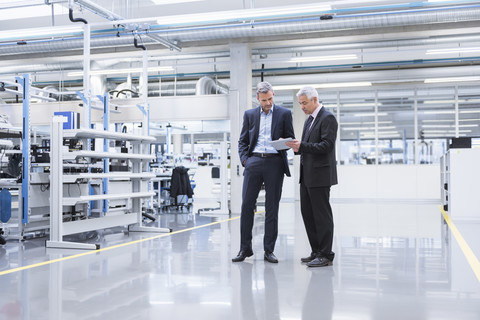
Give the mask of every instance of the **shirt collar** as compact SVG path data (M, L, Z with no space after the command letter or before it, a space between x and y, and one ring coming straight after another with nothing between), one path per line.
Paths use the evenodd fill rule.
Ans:
M323 105L321 104L312 112L311 116L315 119L320 111L323 107Z
M272 113L273 115L273 112L275 105L273 105L269 113L269 114ZM264 113L262 108L260 105L260 114L263 114Z

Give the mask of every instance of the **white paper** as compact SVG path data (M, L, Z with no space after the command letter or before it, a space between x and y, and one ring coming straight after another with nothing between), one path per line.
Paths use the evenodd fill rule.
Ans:
M291 141L293 141L293 138L284 138L286 139L281 139L272 141L270 142L271 146L272 146L277 150L285 150L290 148L284 143Z

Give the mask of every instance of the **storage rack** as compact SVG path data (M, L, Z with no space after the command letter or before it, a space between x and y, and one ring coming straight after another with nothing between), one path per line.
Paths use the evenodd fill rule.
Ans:
M149 145L154 139L153 137L128 134L103 130L87 129L63 130L64 117L53 117L52 122L51 147L51 175L50 198L51 206L50 229L50 238L47 242L46 247L86 249L99 249L99 244L67 242L63 240L63 236L83 232L118 226L129 225L128 231L165 232L172 232L166 228L159 228L142 226L142 199L152 197L155 193L148 190L148 182L155 175L143 169L148 169L147 162L155 157L149 154ZM63 138L78 139L96 139L129 141L133 147L133 153L124 153L100 152L87 150L73 151L63 151ZM104 172L100 173L84 172L85 173L64 174L65 161L80 158L85 158L89 164L92 159L104 159ZM109 193L105 183L103 190L96 194L89 194L86 181L99 180L105 182L111 179L126 179L131 180L131 191L123 193ZM123 212L109 212L108 203L104 206L103 211L100 215L87 214L90 201L110 200L129 199L132 204ZM108 159L125 159L132 163L132 170L128 172L108 172ZM83 205L83 219L72 221L64 221L63 206L76 206ZM83 189L79 187L83 195L64 197L64 184L78 183L83 181Z
M43 101L51 101L55 100L41 94L51 93L47 90L36 88L31 85L31 78L29 74L25 74L15 77L16 82L8 81L1 81L12 88L5 88L5 91L22 97L22 129L8 129L9 133L3 137L10 138L17 135L10 136L15 130L20 134L22 158L21 181L13 182L3 181L1 187L19 191L15 199L18 204L15 211L18 212L18 224L8 222L7 226L9 230L9 238L18 238L18 240L24 240L27 234L39 232L44 233L49 228L48 213L48 198L43 195L44 190L44 186L48 185L48 174L43 172L44 168L43 164L32 163L32 154L31 143L32 131L30 117L30 112L31 98L35 98Z

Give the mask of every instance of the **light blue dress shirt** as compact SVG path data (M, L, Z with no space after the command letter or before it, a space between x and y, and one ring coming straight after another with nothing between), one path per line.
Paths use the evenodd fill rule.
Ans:
M274 105L267 115L260 107L260 121L259 134L258 138L257 143L253 151L255 153L279 153L270 145L270 141L272 141L271 136L272 120L274 109Z

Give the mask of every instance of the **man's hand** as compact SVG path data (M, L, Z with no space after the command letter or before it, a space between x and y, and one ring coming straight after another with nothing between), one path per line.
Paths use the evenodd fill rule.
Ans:
M294 140L284 143L289 147L295 152L298 152L300 147L301 143L299 140L295 139Z

